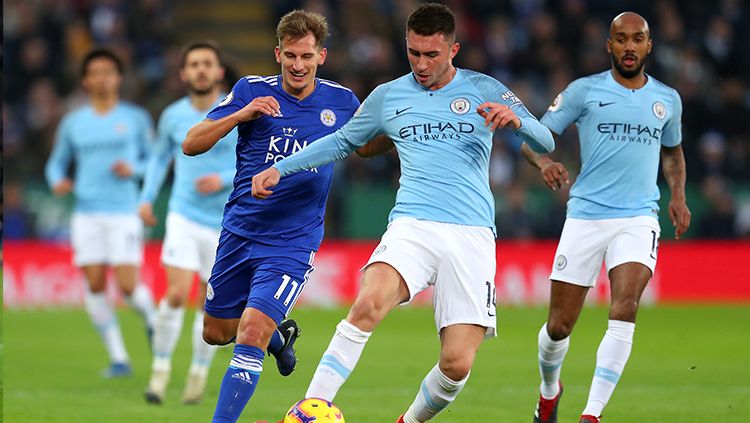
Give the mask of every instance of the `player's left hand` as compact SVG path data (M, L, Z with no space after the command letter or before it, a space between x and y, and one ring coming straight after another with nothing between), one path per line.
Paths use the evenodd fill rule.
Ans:
M221 178L218 174L208 174L195 179L195 187L198 192L205 195L215 193L223 188L223 184Z
M477 113L485 119L485 126L489 126L491 131L494 131L498 128L503 128L508 127L511 129L516 130L521 127L521 121L512 109L507 106L498 103L490 102L484 102L477 107Z
M127 162L122 160L117 160L113 165L111 169L118 177L123 178L130 178L133 174L133 170L131 166Z
M277 185L280 180L280 173L275 167L270 167L252 177L252 196L259 199L266 199L274 192L268 189L269 188Z
M691 221L691 213L684 198L678 199L671 199L668 207L670 218L675 229L675 239L680 239L681 235L687 231Z

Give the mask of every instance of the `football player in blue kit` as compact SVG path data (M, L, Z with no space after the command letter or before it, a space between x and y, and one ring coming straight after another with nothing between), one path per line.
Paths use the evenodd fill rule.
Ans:
M298 331L297 324L279 325L292 309L313 270L313 258L323 238L325 205L332 178L332 165L323 166L295 175L279 187L278 194L272 201L260 201L251 196L252 177L263 169L341 127L352 117L359 106L359 101L349 89L334 82L316 78L317 67L324 63L327 53L323 43L329 34L325 18L315 13L297 10L282 17L277 27L276 61L281 65L281 74L267 77L249 76L241 78L226 97L208 114L207 119L190 129L183 143L183 151L189 155L199 154L208 150L231 130L237 127L237 170L232 191L225 209L216 260L207 286L203 337L208 343L221 345L236 341L233 357L222 382L213 422L236 422L256 388L262 369L266 349L275 356L281 373L290 374L296 363L293 347ZM385 139L374 143L389 146Z
M560 373L573 328L580 314L588 289L594 285L604 260L611 284L611 301L608 327L598 349L594 375L587 402L579 421L583 423L598 423L622 373L631 352L639 300L655 269L660 228L657 220L659 192L656 182L660 156L664 175L671 191L668 211L678 240L691 223L685 195L685 163L681 143L681 100L677 92L644 72L644 66L653 44L648 23L637 13L626 12L617 16L611 23L607 49L611 56L612 67L607 71L575 80L556 98L540 121L558 135L572 123L576 124L580 140L581 170L570 191L566 220L556 254L551 276L551 293L548 319L538 333L538 360L541 377L540 396L534 416L534 423L557 423L557 410L562 392ZM532 151L524 144L521 149L528 161L538 168L549 188L557 189L568 183L568 173L563 165Z

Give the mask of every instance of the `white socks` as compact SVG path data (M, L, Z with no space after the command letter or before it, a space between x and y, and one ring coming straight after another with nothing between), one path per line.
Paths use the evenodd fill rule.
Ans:
M92 322L100 334L110 357L110 361L114 363L129 363L129 357L124 342L118 321L111 305L107 299L105 291L98 293L93 293L87 288L85 294L85 308Z
M337 326L336 331L316 370L304 398L313 397L333 401L337 392L346 380L358 361L371 332L365 332L343 319Z
M153 342L153 351L154 357L152 365L152 369L156 371L169 371L171 367L171 358L182 330L184 315L184 306L174 308L169 305L165 297L160 301L158 313L154 327Z
M156 311L152 295L150 289L142 283L137 283L136 286L130 296L125 296L126 302L134 309L135 309L144 320L149 327L154 327L156 316Z
M559 382L562 364L569 346L570 336L556 342L549 337L547 330L547 324L545 323L540 330L538 336L538 361L541 378L540 391L541 395L546 399L553 399L559 392Z
M193 348L192 363L190 369L190 374L196 374L202 377L206 377L216 350L219 347L206 343L203 339L203 312L197 309L195 315L192 330L192 344Z
M600 416L604 407L609 400L631 353L635 324L630 322L614 320L609 320L608 328L598 349L596 367L586 407L583 412L584 415Z
M442 373L438 364L433 367L423 380L419 391L415 399L404 415L404 423L418 423L425 422L431 419L450 404L458 395L468 380L469 374L462 381L453 381Z

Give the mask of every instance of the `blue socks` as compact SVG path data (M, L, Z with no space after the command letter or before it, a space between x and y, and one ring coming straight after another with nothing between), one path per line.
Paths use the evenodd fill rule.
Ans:
M259 348L240 344L236 344L234 348L234 355L224 376L221 386L219 396L212 423L233 423L237 422L243 410L250 399L258 383L262 369L262 365L265 353Z
M284 344L284 340L277 328L273 333L267 348L268 352L273 354L278 353L282 349Z

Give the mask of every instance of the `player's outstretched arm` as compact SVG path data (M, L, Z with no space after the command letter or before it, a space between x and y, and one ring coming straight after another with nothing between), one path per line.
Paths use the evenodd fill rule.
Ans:
M520 116L510 107L506 105L493 102L484 102L477 107L477 113L485 119L485 126L488 126L492 132L499 128L508 128L512 130L535 151L539 153L551 153L554 149L554 140L549 129L543 125L529 114L528 116Z
M372 158L386 153L392 150L395 146L391 139L384 135L379 135L371 140L365 145L359 148L355 151L358 156L362 158Z
M270 167L252 177L252 196L259 199L266 199L274 192L268 189L275 186L276 186L280 180L281 174L275 167Z
M555 190L563 187L561 186L570 184L568 171L563 164L552 160L547 155L543 155L535 152L524 142L521 146L521 152L527 161L539 170L545 183L550 189Z
M256 119L262 115L277 116L280 114L280 106L277 100L271 96L266 96L256 98L239 110L232 114L220 119L216 120L207 119L193 126L188 132L185 139L182 144L183 153L190 156L201 154L211 149L215 144L235 127L241 123L247 122Z
M685 233L690 225L691 217L691 213L686 203L685 185L686 177L686 172L684 156L681 145L672 147L662 146L661 150L662 160L662 170L671 192L671 198L668 206L670 218L675 229L675 239L680 239L681 235Z

